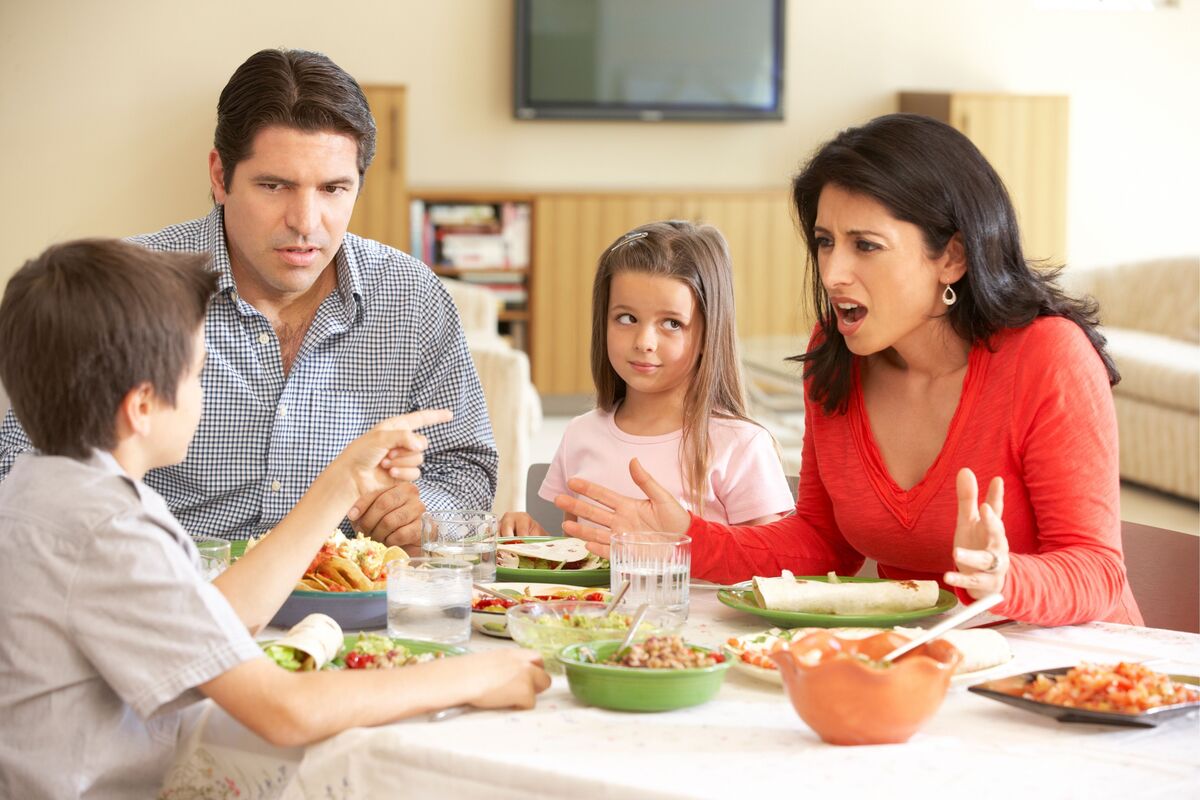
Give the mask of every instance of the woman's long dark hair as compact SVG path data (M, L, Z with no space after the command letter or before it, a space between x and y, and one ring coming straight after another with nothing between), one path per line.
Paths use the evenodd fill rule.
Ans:
M1000 330L1027 326L1040 316L1062 316L1080 325L1103 361L1112 385L1121 379L1098 330L1097 303L1068 296L1054 282L1061 269L1035 269L1024 259L1014 207L999 176L968 137L946 124L917 114L890 114L842 132L820 148L792 182L793 204L808 250L811 296L819 330L814 348L792 359L804 363L804 374L813 396L829 414L847 411L853 356L840 333L817 267L816 221L820 192L829 183L872 198L884 205L895 218L916 225L923 233L926 250L931 256L942 253L955 233L960 233L968 267L964 276L952 286L959 300L946 311L949 323L959 336L971 343L985 342Z

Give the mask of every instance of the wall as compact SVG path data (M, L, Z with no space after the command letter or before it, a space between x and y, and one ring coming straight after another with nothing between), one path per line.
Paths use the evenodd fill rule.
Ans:
M555 188L763 187L782 184L807 152L838 129L894 109L896 90L949 89L1068 94L1072 97L1068 227L1069 259L1078 264L1200 250L1194 188L1200 181L1195 135L1200 128L1195 78L1200 72L1200 5L1194 0L1158 12L1084 13L1037 11L1034 0L794 0L789 5L786 122L753 124L515 122L510 113L511 4L506 0L366 0L344 3L338 13L318 0L214 0L197 5L146 0L5 0L0 6L0 142L7 188L0 200L0 278L52 241L82 235L128 235L199 215L209 208L205 165L219 90L238 63L262 46L292 46L323 50L364 82L399 82L409 85L409 173L412 184Z

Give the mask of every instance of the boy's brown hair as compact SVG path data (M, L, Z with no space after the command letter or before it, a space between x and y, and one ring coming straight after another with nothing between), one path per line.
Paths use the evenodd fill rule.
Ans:
M148 381L160 397L174 404L176 390L193 357L193 340L218 282L207 254L155 252L118 240L88 239L53 245L12 276L0 301L0 380L9 394L14 412L35 447L46 454L82 458L94 448L114 449L117 408L129 391Z

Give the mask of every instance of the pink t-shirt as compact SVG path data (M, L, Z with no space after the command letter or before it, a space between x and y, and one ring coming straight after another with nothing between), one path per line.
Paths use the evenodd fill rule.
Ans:
M569 477L582 477L624 495L639 498L646 497L629 475L629 462L636 457L644 468L691 511L691 504L686 501L679 453L682 431L652 436L636 436L618 429L612 414L595 409L570 421L538 494L552 503L557 494L577 495L566 487ZM773 439L765 429L744 421L713 418L710 422L711 453L703 518L727 525L791 511L794 503Z

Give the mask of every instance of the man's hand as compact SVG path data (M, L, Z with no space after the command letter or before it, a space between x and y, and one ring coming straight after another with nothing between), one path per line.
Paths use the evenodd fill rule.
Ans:
M400 483L378 493L361 497L347 515L355 529L389 546L401 546L417 544L420 538L421 516L426 509L413 483Z

